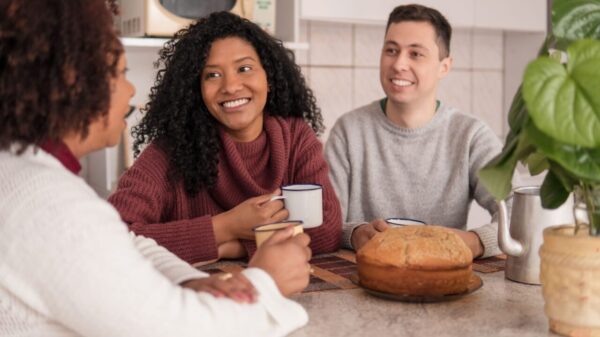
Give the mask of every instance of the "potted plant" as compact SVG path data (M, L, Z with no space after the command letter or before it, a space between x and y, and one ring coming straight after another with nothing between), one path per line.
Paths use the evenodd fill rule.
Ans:
M479 173L482 182L497 200L503 200L510 194L512 177L518 162L525 164L532 175L548 172L539 191L544 208L557 208L565 202L571 193L575 194L576 212L576 225L547 228L544 232L544 244L540 250L542 288L545 300L545 310L550 320L550 329L565 335L600 336L600 0L554 0L552 7L552 26L538 56L526 69L522 83L513 100L508 117L510 129L502 152L485 166ZM581 226L587 230L578 230Z

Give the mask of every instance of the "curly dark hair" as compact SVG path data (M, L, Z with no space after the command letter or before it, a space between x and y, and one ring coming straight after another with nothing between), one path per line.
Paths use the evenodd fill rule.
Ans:
M38 145L47 140L59 140L73 131L87 137L89 123L108 113L110 101L110 78L116 75L116 67L122 48L112 24L112 16L106 5L114 9L114 0L108 3L104 0L0 0L0 150L5 150L14 143L19 144L19 153L31 145Z
M218 174L218 157L220 149L220 141L218 135L218 122L209 112L202 99L200 78L213 41L230 37L238 37L250 43L255 49L266 72L269 89L264 111L271 116L302 117L318 135L323 129L323 119L312 92L307 86L299 66L295 64L292 52L286 49L281 41L271 36L254 23L227 12L216 12L181 30L170 40L160 52L160 58L154 65L159 68L154 86L151 90L149 102L143 110L145 114L141 122L131 130L134 137L134 154L138 156L143 146L153 142L168 154L173 171L173 179L183 179L187 193L194 196L203 188L212 188L216 182Z

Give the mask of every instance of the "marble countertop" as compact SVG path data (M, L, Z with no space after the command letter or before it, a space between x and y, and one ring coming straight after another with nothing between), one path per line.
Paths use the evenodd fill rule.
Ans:
M504 271L487 274L477 273L483 280L483 287L464 297L453 301L436 303L408 303L386 300L371 296L361 289L339 290L312 292L299 295L294 299L305 307L310 317L308 325L294 332L289 336L296 337L341 336L345 337L356 336L429 336L434 337L457 336L496 336L500 337L557 336L549 331L547 319L543 311L543 300L540 286L520 284L504 278Z

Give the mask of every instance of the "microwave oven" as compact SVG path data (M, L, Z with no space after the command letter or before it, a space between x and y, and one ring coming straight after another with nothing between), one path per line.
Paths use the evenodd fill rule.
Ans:
M195 20L217 11L229 11L254 22L273 35L275 28L275 0L121 0L120 30L122 36L131 37L153 36L160 37L171 37L179 30L187 26Z

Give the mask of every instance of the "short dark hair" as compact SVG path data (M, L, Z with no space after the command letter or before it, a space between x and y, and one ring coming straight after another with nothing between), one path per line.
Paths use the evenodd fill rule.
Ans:
M155 143L168 155L173 173L172 178L183 180L188 195L195 195L202 189L213 187L217 183L219 154L221 150L220 140L218 132L219 123L210 113L203 100L201 93L201 74L213 43L229 37L236 37L248 42L255 50L265 71L269 88L266 104L264 108L265 114L286 118L303 118L317 135L323 130L323 119L312 91L307 85L300 68L293 60L293 54L283 46L282 42L270 35L254 23L228 12L216 12L181 30L165 46L160 52L160 58L156 64L159 68L154 86L151 89L150 100L144 109L144 117L138 125L132 128L134 139L134 155L138 155L146 144Z
M414 21L427 22L431 24L436 32L437 40L436 42L440 51L440 59L450 56L450 44L452 32L451 26L445 17L440 12L435 9L416 4L396 6L391 13L390 13L386 27L386 33L392 23L398 23L406 21Z
M0 150L5 150L14 143L20 145L19 152L31 145L39 145L47 140L59 140L71 132L79 133L86 138L90 123L107 114L110 106L110 78L116 75L116 67L122 48L112 24L112 17L105 0L9 0L0 2Z

